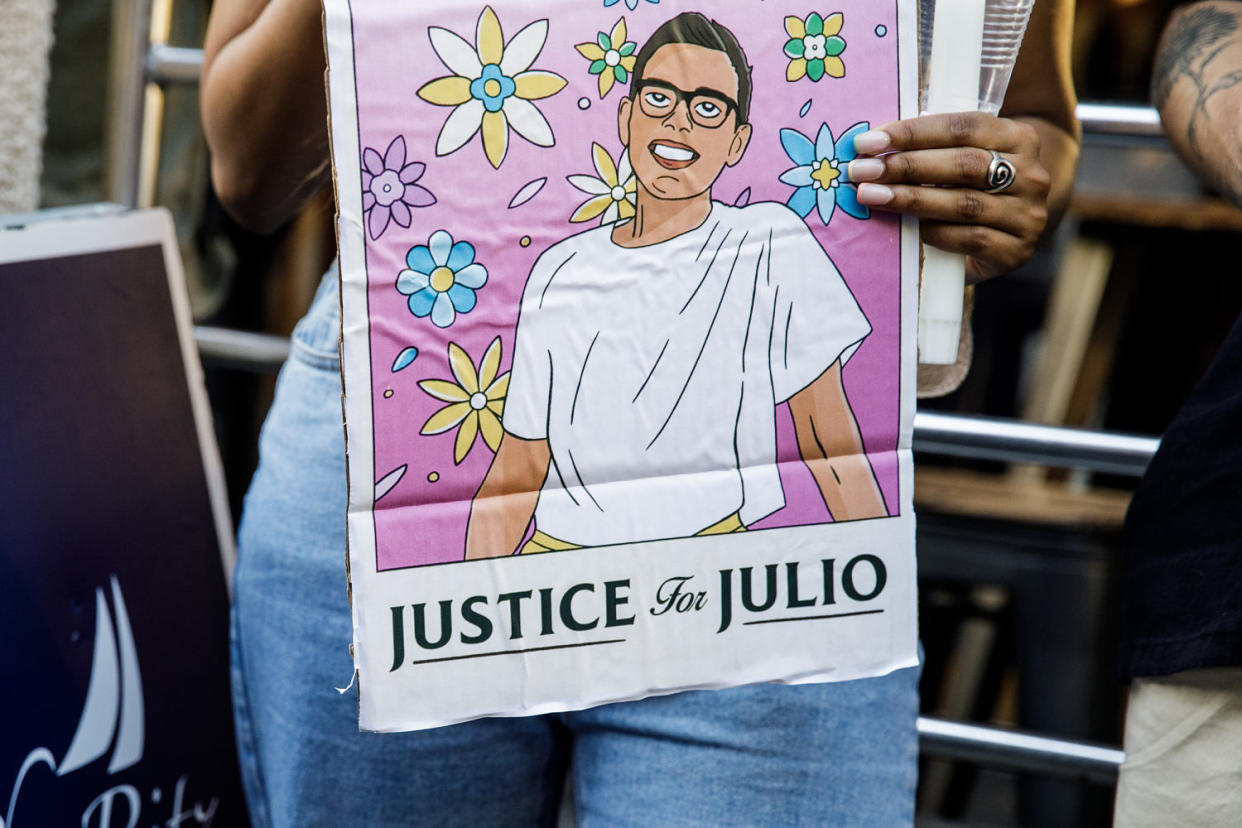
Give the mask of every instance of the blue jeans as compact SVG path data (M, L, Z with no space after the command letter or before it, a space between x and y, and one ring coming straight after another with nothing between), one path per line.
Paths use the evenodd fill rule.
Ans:
M233 686L238 742L248 800L255 826L529 826L554 824L566 771L571 764L578 823L583 826L900 826L912 824L917 746L917 668L877 679L801 686L763 685L724 690L691 692L555 715L483 720L411 734L359 733L354 699L333 689L349 682L351 627L345 583L346 482L337 343L340 327L335 272L329 272L307 317L300 323L260 442L261 462L246 499L241 528L231 629Z

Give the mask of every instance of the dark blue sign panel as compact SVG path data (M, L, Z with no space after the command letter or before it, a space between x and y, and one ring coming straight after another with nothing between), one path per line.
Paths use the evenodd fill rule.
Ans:
M202 442L201 390L189 379L173 303L185 301L170 285L164 246L171 229L161 213L88 222L58 222L24 232L0 232L0 613L0 828L245 825L228 692L227 599L221 556L220 510L213 500ZM34 236L46 242L49 233L63 240L49 249L75 253L21 259Z

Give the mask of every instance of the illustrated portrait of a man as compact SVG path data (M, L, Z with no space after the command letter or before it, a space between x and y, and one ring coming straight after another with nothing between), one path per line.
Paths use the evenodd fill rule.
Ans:
M777 459L777 408L788 402L800 456L836 522L888 514L842 382L842 367L872 330L854 296L804 221L782 203L758 203L738 208L713 200L712 187L724 169L740 163L752 138L750 65L735 34L700 14L686 12L664 23L642 46L618 114L618 130L638 181L635 217L574 235L548 248L533 265L521 302L501 446L472 504L464 556L478 558L744 531L786 505Z

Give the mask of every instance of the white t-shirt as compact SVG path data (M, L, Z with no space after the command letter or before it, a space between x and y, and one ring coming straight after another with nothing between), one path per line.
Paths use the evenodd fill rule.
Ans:
M610 224L570 237L547 250L534 265L523 295L503 424L508 433L524 439L548 439L552 459L535 514L536 528L558 540L588 546L691 536L737 512L747 526L783 507L785 501L776 464L775 407L809 385L838 360L844 365L871 329L845 282L801 218L782 204L760 203L742 209L715 203L702 226L668 241L636 249L615 245Z

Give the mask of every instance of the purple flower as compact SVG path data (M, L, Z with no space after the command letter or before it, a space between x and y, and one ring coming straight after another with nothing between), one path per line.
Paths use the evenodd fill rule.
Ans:
M411 223L410 207L428 207L436 203L436 197L427 189L417 184L425 172L426 166L423 162L406 163L406 146L403 136L399 135L392 141L383 157L374 149L369 147L364 150L362 176L364 213L369 213L367 224L371 239L376 241L388 227L390 220L407 229Z

